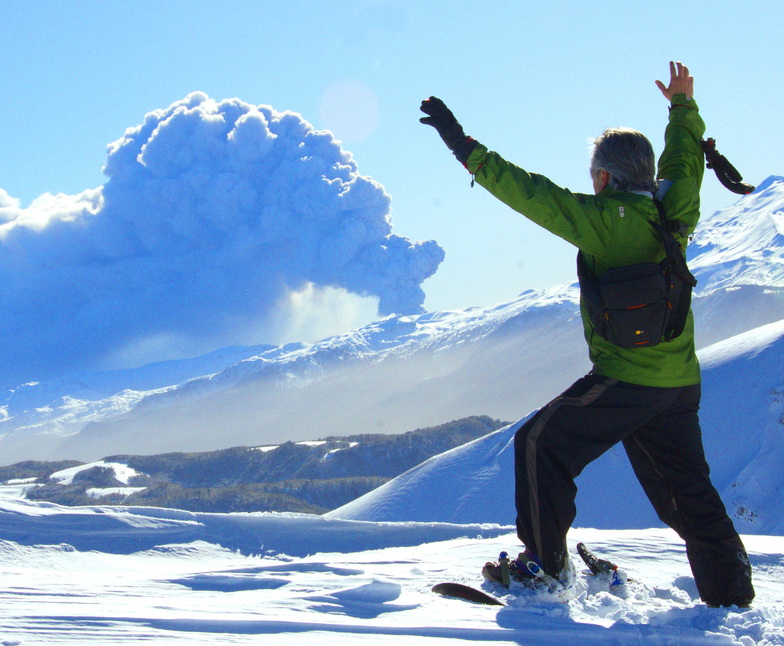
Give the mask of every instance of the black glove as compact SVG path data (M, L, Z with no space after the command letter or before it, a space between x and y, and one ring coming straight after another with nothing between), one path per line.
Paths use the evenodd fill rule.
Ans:
M461 162L465 163L476 142L467 136L460 124L442 100L432 96L422 102L420 110L429 116L420 119L421 123L434 127L446 145Z

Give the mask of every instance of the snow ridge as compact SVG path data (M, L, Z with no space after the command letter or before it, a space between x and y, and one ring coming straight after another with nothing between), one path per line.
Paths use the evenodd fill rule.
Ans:
M736 204L702 219L688 248L689 266L698 279L697 293L704 294L718 289L746 285L780 286L784 284L784 177L772 176L763 182L752 194L742 197Z

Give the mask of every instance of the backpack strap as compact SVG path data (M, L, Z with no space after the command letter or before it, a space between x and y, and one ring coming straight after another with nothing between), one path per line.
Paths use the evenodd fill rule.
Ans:
M667 217L663 206L658 199L654 199L660 218L659 230L666 252L666 258L659 264L663 268L669 284L669 292L668 297L671 313L662 338L669 341L679 336L684 330L691 304L692 291L698 282L687 266L684 250L669 230Z
M671 232L665 210L660 200L654 197L654 202L659 213L660 219L657 229L664 245L670 270L675 273L683 280L692 287L696 286L697 281L688 268L683 250Z

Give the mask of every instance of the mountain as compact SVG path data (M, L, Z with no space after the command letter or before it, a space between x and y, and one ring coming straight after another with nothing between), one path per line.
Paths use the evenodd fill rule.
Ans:
M505 423L485 417L472 417L425 429L420 429L397 435L362 435L261 447L238 447L203 453L171 453L151 456L123 455L108 456L102 460L85 464L69 462L24 462L0 469L0 486L17 486L24 498L66 505L140 505L211 512L288 511L322 513L356 498L431 457L498 429Z
M712 346L699 353L703 366L703 395L701 418L706 456L712 467L712 478L739 530L746 533L784 535L784 472L781 468L784 458L784 321L778 321ZM332 518L372 521L467 522L499 522L513 525L515 515L513 495L514 487L513 437L525 419L509 426L429 460L358 499L326 515ZM616 447L586 468L577 481L578 489L576 526L615 529L642 528L661 525L633 475L621 447ZM416 495L425 490L428 496Z
M777 219L784 181L778 179L719 215L735 235L722 241L720 225L695 241L701 291L695 300L703 346L699 353L704 368L703 431L714 477L743 536L752 566L757 595L752 608L709 608L700 603L680 539L669 529L639 529L656 525L622 455L613 450L588 467L579 480L578 521L567 537L570 553L581 540L626 568L633 580L626 595L612 595L592 577L580 575L574 589L561 596L514 593L481 582L482 562L519 547L513 524L510 442L520 421L427 460L369 494L325 516L269 513L201 513L146 507L66 507L19 498L24 482L0 487L0 562L5 590L0 611L0 643L21 645L44 635L47 643L83 643L85 630L100 643L289 643L294 632L317 644L363 644L370 640L424 644L435 640L551 644L784 644L780 591L784 578L782 530L782 422L784 415L784 335ZM473 392L488 398L467 401L478 408L511 397L523 416L545 401L547 391L573 379L583 359L572 286L524 295L498 307L384 320L354 333L309 346L253 350L243 361L181 383L158 381L155 391L107 392L79 400L64 382L24 386L25 406L11 392L5 403L1 452L13 444L18 451L67 454L66 434L72 434L70 447L90 451L80 436L119 446L130 438L164 444L140 425L144 413L151 424L158 413L174 424L177 411L192 425L211 403L224 412L249 402L239 395L265 397L257 416L279 398L296 407L280 417L289 436L325 437L324 402L304 428L292 424L307 417L317 389L336 398L332 415L352 419L337 404L351 404L363 425L374 408L388 428L418 405L422 414L439 413L443 399L456 408ZM492 609L436 596L430 587L444 579L467 583L501 596L506 606ZM102 384L98 376L84 375L79 382L84 391ZM746 235L757 239L755 248L733 257ZM222 426L207 444L242 433ZM262 436L261 424L247 435Z
M127 389L112 393L117 386L106 387L107 375L79 375L77 380L25 385L7 395L5 420L0 421L0 453L6 463L28 459L59 459L60 455L89 462L117 452L134 454L213 450L239 445L251 446L366 433L399 433L493 410L508 412L502 419L514 419L537 405L539 389L557 390L576 361L588 366L580 337L575 288L557 288L544 292L528 292L514 301L489 308L425 314L417 317L390 317L350 333L312 344L293 344L261 351L220 371L166 387L160 379L150 391ZM549 343L559 344L555 353Z
M699 279L699 293L703 294L724 288L735 288L741 285L780 286L784 269L784 177L771 176L759 185L753 194L742 198L732 207L718 211L711 216L701 220L688 250L689 266Z
M122 372L76 374L54 381L19 385L0 399L0 454L6 463L29 459L77 459L88 462L113 453L160 453L172 451L208 451L236 445L275 444L335 435L400 432L482 413L500 419L520 419L562 390L590 368L580 328L577 287L573 284L526 292L511 301L490 307L408 316L392 316L352 332L315 343L228 349L186 362L170 362ZM699 347L703 348L784 318L784 246L783 242L784 178L771 177L749 196L703 220L689 249L690 264L699 281L694 300Z

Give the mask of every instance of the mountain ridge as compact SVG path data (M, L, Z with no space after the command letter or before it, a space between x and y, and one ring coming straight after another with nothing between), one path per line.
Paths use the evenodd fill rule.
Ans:
M212 450L232 445L274 443L322 435L369 432L399 432L473 414L477 409L497 418L518 419L554 396L590 367L582 336L575 283L542 290L527 290L515 299L493 306L409 316L390 316L359 329L315 343L226 349L182 364L154 364L131 372L70 375L57 382L22 385L0 398L0 451L12 459L75 457L87 460L114 453ZM784 259L782 255L780 212L784 211L784 179L774 176L736 204L703 219L689 248L690 264L699 281L693 302L700 348L784 318ZM727 316L728 311L743 312L743 316ZM181 381L165 376L176 372Z
M398 435L368 434L262 447L235 447L207 453L174 453L148 456L134 455L112 455L92 463L64 462L25 462L0 468L0 495L4 487L20 487L26 499L52 502L69 506L88 505L150 506L219 513L261 511L323 513L358 497L431 457L495 430L507 423L484 416L474 416L429 428L419 429Z

